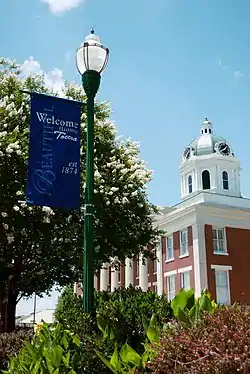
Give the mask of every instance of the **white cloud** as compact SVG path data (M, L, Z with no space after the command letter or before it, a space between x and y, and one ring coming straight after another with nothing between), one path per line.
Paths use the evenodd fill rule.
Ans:
M224 65L220 59L218 61L218 65L223 69L228 69L228 66Z
M229 70L230 74L232 74L234 78L238 81L241 79L245 78L247 76L243 71L239 70L234 70L230 67L226 65L224 65L220 59L217 61L220 68L224 69L228 69L228 72Z
M84 0L40 0L43 2L47 4L48 4L50 11L55 14L62 13L66 11L69 11L70 9L78 7L83 1Z
M40 64L37 60L36 61L32 55L29 59L25 60L23 64L20 67L22 74L25 76L36 74L42 74L43 72L41 68Z
M63 74L62 70L55 68L53 70L47 73L45 73L45 82L46 86L53 88L54 91L59 92L62 90L62 87L64 83Z
M238 71L234 71L234 77L237 79L244 78L245 74L241 71L237 70Z
M46 86L51 88L61 96L63 96L63 93L62 88L64 83L63 74L62 70L55 68L52 70L48 72L44 72L40 65L39 61L35 60L32 56L29 59L25 60L23 64L20 66L22 77L26 77L30 75L35 75L37 74L44 75L45 84Z

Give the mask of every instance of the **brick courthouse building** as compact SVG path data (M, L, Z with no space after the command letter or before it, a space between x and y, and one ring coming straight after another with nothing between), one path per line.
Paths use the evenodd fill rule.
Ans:
M109 267L109 264L104 264L99 276L95 278L95 288L103 291L109 287L113 290L118 287L139 286L144 290L150 289L155 291L159 294L166 293L171 300L181 287L186 289L194 288L197 297L202 290L207 288L218 302L224 304L230 304L238 300L250 304L250 200L241 196L240 179L240 162L235 156L231 146L224 138L214 135L212 125L206 118L202 123L199 137L193 141L184 149L180 165L181 191L181 202L171 207L165 207L160 216L155 217L155 225L167 231L167 236L161 238L159 247L156 249L157 261L148 260L147 264L143 264L142 259L135 261L127 259L119 271ZM81 293L77 283L74 292Z

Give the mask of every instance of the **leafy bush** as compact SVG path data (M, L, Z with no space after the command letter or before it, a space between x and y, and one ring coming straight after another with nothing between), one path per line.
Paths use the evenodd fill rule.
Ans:
M236 307L222 307L215 310L213 314L205 313L199 323L188 327L186 324L177 323L174 329L169 329L160 340L160 343L152 345L156 355L149 366L155 373L188 373L196 374L200 373L219 374L250 373L250 314L241 308Z
M73 293L73 287L69 286L64 289L64 290L58 301L54 315L56 321L60 322L65 327L76 333L80 338L82 343L81 348L81 353L77 359L79 365L82 369L81 373L89 373L98 374L111 373L106 367L97 357L95 350L95 348L104 352L110 351L112 346L108 347L108 342L105 343L103 339L99 339L99 333L95 317L83 313L82 299Z
M172 311L170 305L165 296L159 296L154 292L150 291L144 292L140 289L136 289L132 287L126 289L119 289L112 293L106 292L100 292L96 294L97 302L97 314L103 319L111 320L112 327L116 335L116 341L122 344L126 342L134 349L140 353L143 349L142 345L146 338L146 334L144 330L142 319L143 316L150 319L153 314L154 314L157 323L161 324L172 317Z
M213 314L215 310L220 307L211 299L210 293L206 290L203 291L198 299L195 299L194 289L187 290L181 289L171 302L171 306L174 315L177 319L179 321L186 324L194 324L198 323L201 318L202 318L203 312L208 312L211 314Z
M15 331L11 333L6 333L0 334L0 370L2 370L7 369L9 360L10 360L10 357L16 355L21 349L26 341L30 341L32 338L33 334L33 330L31 329L21 329Z
M149 318L154 314L158 324L172 317L172 313L170 305L164 296L159 297L156 293L150 291L144 292L140 289L135 289L131 287L127 289L119 289L112 293L108 292L95 292L95 306L98 317L107 322L115 333L115 340L120 348L127 342L130 346L140 354L144 351L143 344L147 338L143 327L142 316ZM100 334L97 323L96 316L88 316L83 313L82 304L82 299L73 294L73 287L66 287L58 302L55 313L55 319L67 327L73 332L78 334L83 343L81 359L82 365L82 373L111 373L106 367L97 357L96 350L104 354L109 355L113 354L114 346L112 340L103 338Z
M107 291L95 293L95 308L99 317L105 320L109 320L112 324L112 329L117 333L116 340L123 344L126 342L134 348L140 350L141 344L145 341L146 335L143 328L142 317L150 318L154 314L158 323L160 323L172 317L172 310L165 296L159 296L154 292L150 291L144 292L140 289L135 289L132 286L126 289L118 289L111 293ZM55 319L61 323L66 324L75 332L80 335L86 334L86 327L89 333L94 330L98 333L98 327L95 318L92 320L91 331L89 327L90 319L83 313L82 304L82 299L73 294L73 287L66 287L58 302L55 313Z
M198 299L195 299L194 290L192 289L186 291L182 288L171 302L171 306L173 313L177 320L167 324L157 324L157 319L154 314L152 316L150 320L142 315L142 319L144 330L146 334L146 338L142 344L143 348L142 352L138 353L126 343L118 350L117 336L119 340L119 332L113 330L114 324L112 319L107 320L97 315L97 319L98 325L103 334L104 339L110 338L115 344L115 349L111 357L109 357L101 352L97 352L99 358L116 374L135 373L146 373L151 369L145 365L155 357L156 353L153 348L154 347L148 343L154 343L158 342L161 335L166 331L175 329L175 325L179 323L186 327L199 324L205 311L211 314L219 307L211 300L211 296L207 290L203 291L201 295Z
M4 371L4 373L15 374L28 374L32 373L57 374L76 374L77 363L74 359L77 355L80 344L80 340L77 336L66 330L58 323L52 327L44 323L39 326L34 337L31 342L26 342L25 344L17 356L11 359L8 371Z
M147 362L151 360L154 353L152 349L148 344L151 343L158 342L160 337L161 330L157 324L155 315L152 315L150 320L143 316L143 324L145 333L147 338L143 345L144 349L141 355L132 348L126 343L122 346L120 350L118 349L118 345L116 341L114 341L115 348L113 353L111 357L107 357L101 352L96 352L98 356L101 360L113 373L118 374L126 374L143 373L150 372L146 366ZM111 340L115 339L115 335L110 328L108 324L106 325L103 320L98 317L97 319L99 328L102 332L105 340L109 336Z

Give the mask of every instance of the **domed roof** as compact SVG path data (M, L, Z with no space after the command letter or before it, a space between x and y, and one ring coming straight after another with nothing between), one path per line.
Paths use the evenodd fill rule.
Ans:
M200 136L188 144L183 153L182 157L183 161L188 159L192 156L200 156L209 155L215 153L225 156L234 156L234 154L231 145L227 142L225 138L217 136L213 134L213 127L211 121L210 123L206 117L201 125L201 132Z

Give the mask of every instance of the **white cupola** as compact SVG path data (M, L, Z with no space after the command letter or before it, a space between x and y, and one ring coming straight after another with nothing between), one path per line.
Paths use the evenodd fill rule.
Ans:
M214 135L212 124L206 117L201 124L200 136L193 141L184 149L180 166L181 184L181 198L185 199L199 192L204 191L217 194L237 197L241 197L240 178L240 162L235 156L232 148L228 141L221 137Z

